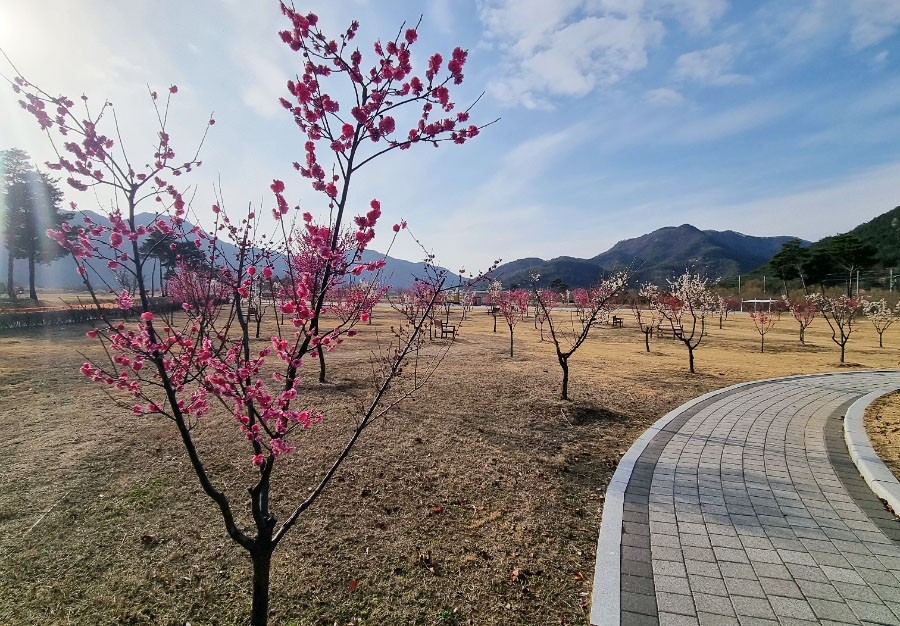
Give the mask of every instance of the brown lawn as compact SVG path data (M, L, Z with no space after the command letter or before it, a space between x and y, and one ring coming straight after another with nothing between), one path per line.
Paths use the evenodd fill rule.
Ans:
M688 375L686 350L675 340L654 341L648 354L628 312L623 329L598 328L571 361L570 402L558 401L560 373L550 342L541 343L530 318L516 327L516 358L508 357L508 332L501 319L496 335L489 314L475 310L430 386L367 432L326 493L279 548L273 566L271 624L505 624L512 625L585 624L604 489L621 455L644 429L669 410L699 394L744 380L839 369L838 352L822 319L814 323L801 347L793 320L785 319L766 337L767 353L759 354L759 338L746 315L727 320L722 331L714 323L696 354L698 374ZM77 371L85 356L98 357L98 347L84 336L84 326L0 334L0 453L5 466L0 479L0 624L244 624L248 609L249 566L242 550L228 540L216 507L202 494L170 423L134 417L113 404L99 385L85 381ZM360 336L329 358L329 384L318 385L314 360L307 364L306 399L327 414L324 423L299 436L298 450L277 467L273 506L279 518L304 496L348 435L363 400L371 394L369 358L392 317L380 311ZM250 525L245 493L252 480L251 457L230 416L210 413L195 434L217 484L230 494L245 525ZM848 346L848 367L891 368L898 366L900 332L889 330L882 350L868 321L862 319Z

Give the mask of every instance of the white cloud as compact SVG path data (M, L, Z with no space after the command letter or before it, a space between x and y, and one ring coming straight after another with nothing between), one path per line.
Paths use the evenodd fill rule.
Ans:
M550 107L549 96L581 97L590 93L599 85L616 83L629 74L647 66L647 48L660 42L663 32L662 23L618 10L599 15L585 15L580 0L546 3L529 0L522 2L503 0L502 2L482 5L480 13L489 41L497 42L506 54L503 73L492 83L491 92L499 100L509 105L521 104L529 108Z
M689 30L698 32L707 30L713 22L722 16L727 8L727 2L723 0L657 0L660 12L669 12Z
M876 65L883 65L887 60L889 56L889 50L882 50L875 55L872 62Z
M851 11L856 20L851 31L851 42L859 50L878 43L894 34L900 25L900 3L896 0L852 0Z
M646 93L646 98L650 103L658 105L676 105L684 102L684 98L681 93L673 89L667 88L658 88L650 90Z
M750 82L750 77L731 72L735 57L735 52L731 44L721 44L714 47L682 54L676 61L673 71L674 78L684 81L691 80L713 85L727 85Z

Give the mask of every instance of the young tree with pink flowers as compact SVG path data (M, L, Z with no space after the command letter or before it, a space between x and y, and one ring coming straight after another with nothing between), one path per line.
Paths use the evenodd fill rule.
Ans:
M752 311L749 315L757 331L761 337L761 341L760 352L764 352L764 346L765 336L774 326L780 319L780 313L777 311L773 312L769 311Z
M832 341L841 348L840 362L845 363L845 348L852 332L855 318L860 312L863 301L843 295L834 297L819 293L816 297L816 306L832 332Z
M558 306L559 294L555 291L551 289L544 289L539 291L535 298L535 323L540 325L540 340L544 342L544 328L546 323L550 323L553 310Z
M569 330L563 323L555 322L547 305L547 292L536 287L540 277L537 273L531 277L533 287L532 292L535 298L538 310L545 317L556 352L558 362L562 371L562 379L560 396L562 400L568 400L569 360L586 340L591 329L596 324L607 320L613 304L624 291L629 279L629 271L620 271L603 280L595 288L578 290L579 314L580 325L576 327L573 321Z
M718 306L718 298L709 288L707 279L687 270L681 275L668 281L668 292L663 292L657 289L646 291L650 297L650 305L669 326L675 338L681 341L688 351L690 372L695 374L694 359L694 352L706 335L706 319L715 312Z
M522 316L522 312L520 304L520 299L515 291L501 291L498 295L496 306L500 315L507 323L510 333L510 357L514 358L514 330Z
M811 294L798 299L790 299L783 295L782 301L785 308L788 310L799 325L799 337L801 344L805 344L805 332L815 318L818 311L818 296Z
M51 137L59 159L48 166L68 176L67 182L76 190L105 189L116 196L109 227L92 223L86 215L70 240L65 228L47 233L70 252L98 309L98 263L125 273L136 282L136 302L128 292L108 283L123 309L136 307L140 314L136 326L108 320L87 334L102 343L111 360L104 363L85 362L80 371L91 380L114 387L127 399L134 414L171 420L203 490L218 506L228 536L248 553L253 566L251 625L267 624L271 559L276 547L320 496L368 426L427 382L439 360L420 360L422 328L443 289L445 276L435 271L430 276L432 298L417 317L392 329L396 343L377 369L375 394L328 469L310 485L307 498L284 509L285 518L277 519L270 495L275 477L296 479L290 472L275 473L307 432L323 419L323 415L303 402L299 384L303 358L320 347L330 351L358 332L352 326L366 319L366 313L323 327L329 289L363 272L378 273L378 262L362 262L362 253L372 240L382 211L377 200L350 220L349 184L359 170L384 154L418 145L463 144L484 128L468 123L469 110L454 112L450 88L461 83L467 52L457 47L445 67L441 54L430 55L424 75L413 74L411 49L418 37L416 28L403 29L388 42L375 41L375 64L365 69L360 50L351 45L359 26L355 21L334 40L321 31L317 17L280 6L289 25L280 38L301 57L297 80L288 81L288 96L280 101L305 137L303 161L293 165L328 205L329 219L320 225L308 211L295 231L289 223L290 208L282 181L273 181L274 216L284 244L276 250L272 238L256 239L259 217L251 208L243 219L232 221L217 202L212 236L186 222L189 207L176 183L200 164L198 151L179 161L167 129L170 102L178 90L174 85L162 95L150 92L159 125L156 144L149 159L124 153L117 112L109 102L91 108L85 96L79 109L71 99L46 93L16 72L11 87L22 96L21 105ZM227 408L247 445L249 463L256 469L246 505L235 507L195 445L194 432L202 426L214 398ZM142 241L157 232L203 249L211 274L176 274L186 315L180 317L155 310L144 281L147 256L139 250ZM280 313L270 346L251 353L249 323L244 304L258 274L271 279L275 254L282 255L288 274L275 295ZM156 202L157 215L151 226L138 225L135 212L147 202ZM408 132L397 129L401 113L417 108L416 121ZM224 254L219 238L228 238L239 250L235 259ZM289 243L304 239L311 254L306 258ZM219 311L218 289L226 290L231 302ZM349 94L349 101L338 102L337 92ZM416 374L398 378L404 367ZM395 238L406 224L396 224ZM345 87L332 90L341 79Z

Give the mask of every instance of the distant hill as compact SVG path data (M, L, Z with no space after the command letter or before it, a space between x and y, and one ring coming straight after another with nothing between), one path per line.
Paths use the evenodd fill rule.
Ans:
M36 286L40 289L80 289L83 285L71 257L67 256L46 265L37 264L36 269ZM368 249L363 253L363 261L368 262L385 258L386 264L382 274L384 282L391 285L396 289L403 289L412 285L416 277L424 277L424 263L388 257L374 250ZM24 259L14 262L14 275L16 283L27 288L28 280L27 263ZM100 276L92 276L92 282L99 286L102 282L100 278L114 284L114 274L101 263L95 263ZM0 279L5 281L7 274L7 256L5 247L0 239ZM224 241L220 241L220 246L227 258L236 258L238 248ZM82 212L89 216L97 224L109 226L108 220L102 215L87 210ZM154 219L154 215L149 213L141 213L134 216L138 225L147 225ZM447 271L449 283L455 284L459 277L451 272ZM70 223L74 226L82 224L79 213ZM284 274L286 269L275 264L276 275ZM151 267L146 267L148 284Z
M621 241L607 251L589 259L559 257L546 261L539 259L523 259L499 266L495 275L506 286L515 284L528 285L532 273L540 273L542 284L547 285L556 278L571 288L584 287L596 282L603 273L627 267L633 268L636 282L648 281L661 284L674 274L683 272L687 268L695 268L711 278L734 276L758 267L770 259L790 237L754 237L731 231L701 230L687 224L677 227L664 227L642 236Z
M883 267L896 267L900 262L900 205L875 218L856 227L849 232L875 248L877 264ZM811 251L826 245L833 238L827 237L809 246Z

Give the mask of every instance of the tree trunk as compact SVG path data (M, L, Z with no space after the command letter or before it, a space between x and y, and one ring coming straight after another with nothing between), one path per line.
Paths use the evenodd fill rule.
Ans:
M15 258L10 250L8 254L8 268L7 291L7 295L11 300L15 300L16 296L14 284L14 262Z
M493 315L494 319L494 323L493 332L497 333L497 318L496 314Z
M268 610L269 584L272 550L258 552L251 555L253 566L253 590L250 626L268 626Z
M513 335L514 335L512 326L510 326L510 356L512 359L514 355L513 346Z
M691 374L695 373L694 360L693 347L689 344L687 344L689 353L689 370Z
M840 344L841 349L840 362L843 363L845 362L845 348L846 342Z
M260 315L256 317L256 326L255 337L258 339L260 336L260 329L262 317L261 315Z
M317 352L320 366L319 379L319 383L325 383L326 377L326 370L324 353L321 345L318 345Z
M569 372L568 368L567 359L561 358L560 363L563 373L561 395L561 400L568 400L568 382Z
M801 325L800 328L800 342L805 345L805 329L803 325Z
M648 329L644 331L645 339L645 344L646 350L649 354L650 350L649 341L650 332L652 331L652 327L648 327Z
M723 317L721 314L719 317L719 328L720 330L723 329Z
M764 335L761 335L761 353L764 352Z
M28 259L29 281L29 298L35 301L38 299L35 286L35 259L36 251L31 249Z
M880 332L879 333L879 348L883 348L883 331L882 331Z

